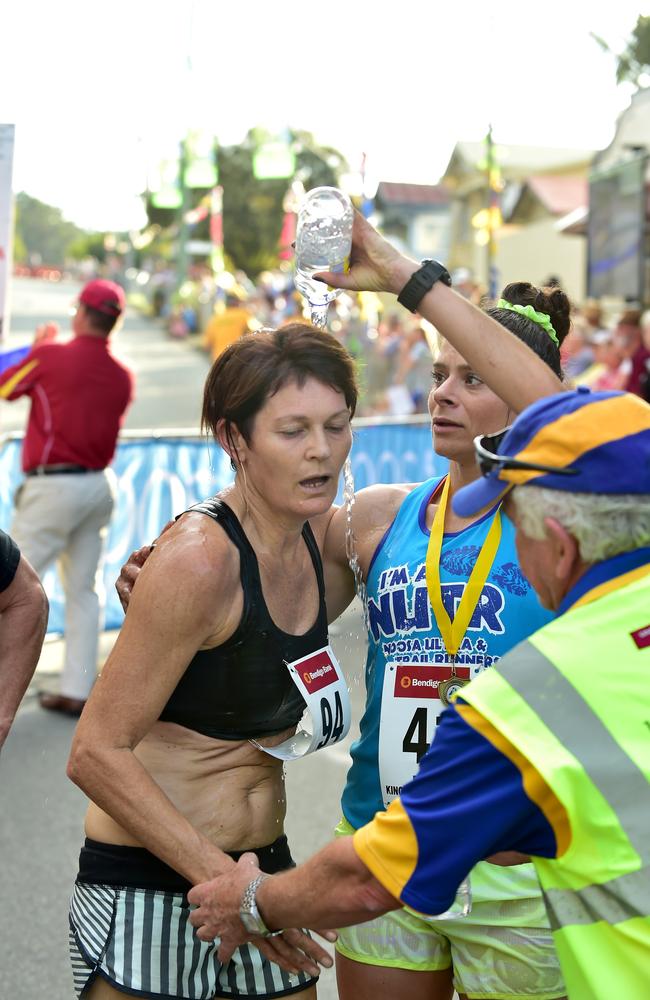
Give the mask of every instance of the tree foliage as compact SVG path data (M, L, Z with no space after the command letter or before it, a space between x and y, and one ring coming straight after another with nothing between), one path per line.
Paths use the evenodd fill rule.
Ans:
M73 244L86 234L75 225L64 219L61 210L36 199L21 191L16 197L14 258L21 263L36 259L53 266L63 266Z
M594 34L592 36L603 50L614 55L617 61L616 79L617 83L630 82L639 88L643 86L642 77L650 75L650 16L639 15L635 26L629 38L623 51L619 53L615 52L605 40Z
M220 184L223 189L223 226L224 252L234 268L241 269L254 279L261 271L276 267L278 260L278 245L284 214L283 204L291 179L257 179L253 172L253 156L258 146L270 137L262 128L250 129L242 144L217 148L216 153ZM318 145L311 133L299 130L289 132L296 159L295 178L301 180L306 189L321 185L337 185L339 175L348 167L338 150ZM147 201L148 221L178 231L180 222L179 213L166 209L157 209ZM191 239L205 240L209 239L209 220L205 218L190 229ZM208 192L206 188L186 192L187 208L194 208Z

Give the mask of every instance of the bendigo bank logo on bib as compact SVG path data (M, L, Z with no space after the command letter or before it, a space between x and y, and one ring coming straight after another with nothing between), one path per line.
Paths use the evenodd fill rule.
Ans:
M307 690L311 694L337 681L337 673L331 661L328 651L325 649L317 651L313 656L303 659L296 668Z
M451 678L453 673L451 664L430 666L421 664L396 664L395 677L394 697L399 698L426 699L440 699L439 690L440 682ZM459 679L470 680L470 668L456 664L455 674Z

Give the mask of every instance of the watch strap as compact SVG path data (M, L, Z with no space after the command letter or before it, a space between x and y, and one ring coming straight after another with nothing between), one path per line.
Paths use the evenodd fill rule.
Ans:
M432 259L423 260L419 269L415 271L397 297L399 303L412 312L416 311L422 299L438 280L451 287L451 276L443 264Z
M265 925L256 903L256 893L261 883L270 877L268 874L260 873L246 887L242 896L240 907L240 914L243 911L251 915L259 926L258 934L263 937L272 937L281 935L284 930L270 931Z

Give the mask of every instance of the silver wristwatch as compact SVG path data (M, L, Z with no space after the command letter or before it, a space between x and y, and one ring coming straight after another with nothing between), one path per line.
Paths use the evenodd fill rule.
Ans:
M261 917L256 902L256 892L262 882L271 876L262 873L254 878L247 886L242 896L239 913L244 926L249 933L264 937L270 937L280 935L283 930L269 931Z

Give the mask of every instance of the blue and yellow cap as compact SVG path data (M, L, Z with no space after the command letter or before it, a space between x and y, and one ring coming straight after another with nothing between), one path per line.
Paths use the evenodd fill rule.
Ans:
M557 394L540 400L523 411L505 433L475 439L475 445L482 476L475 482L460 490L453 498L453 509L459 516L470 516L501 498L515 485L532 485L570 492L604 494L650 494L650 405L637 396L620 392L591 392L584 386L576 390Z

